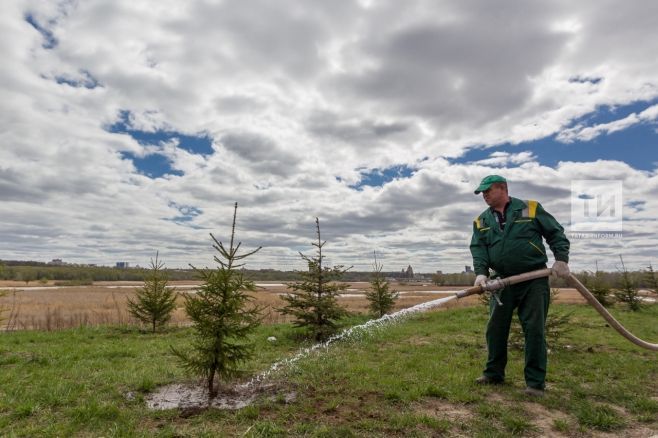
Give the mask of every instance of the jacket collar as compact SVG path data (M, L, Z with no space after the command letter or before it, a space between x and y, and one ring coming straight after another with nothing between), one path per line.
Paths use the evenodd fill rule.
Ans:
M523 201L517 198L510 197L510 209L515 210L522 210L526 207L526 203Z
M518 211L522 210L526 207L526 203L520 199L516 198L510 196L509 206L505 209L505 212L512 211ZM492 215L494 215L494 210L490 207L486 210Z

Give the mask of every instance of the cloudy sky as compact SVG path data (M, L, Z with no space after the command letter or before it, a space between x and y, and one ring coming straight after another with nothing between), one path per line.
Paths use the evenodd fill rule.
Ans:
M471 261L468 249L472 220L486 205L472 191L482 177L493 172L509 178L511 196L539 200L570 232L573 180L613 180L623 186L623 236L572 236L572 269L616 268L621 253L629 267L639 268L658 261L658 3L650 0L620 3L606 0L537 2L473 0L421 1L336 0L142 1L11 1L0 4L0 259L11 259L109 264L121 261L145 265L157 250L169 268L213 264L209 231L224 241L229 237L233 203L239 202L237 236L246 248L265 247L247 263L250 268L303 269L298 251L311 252L315 217L320 217L328 262L368 270L375 249L389 271L412 265L416 271L460 271Z

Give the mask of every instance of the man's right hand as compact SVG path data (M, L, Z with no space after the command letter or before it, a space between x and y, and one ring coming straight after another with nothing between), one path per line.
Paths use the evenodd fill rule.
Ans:
M477 275L474 284L474 286L479 286L483 287L486 283L488 279L488 277L484 275Z

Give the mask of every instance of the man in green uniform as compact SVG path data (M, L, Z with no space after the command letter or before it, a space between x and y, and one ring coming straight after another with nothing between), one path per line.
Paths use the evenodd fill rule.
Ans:
M504 277L544 268L548 260L542 238L546 240L556 260L552 267L554 274L566 278L569 274L568 260L570 244L561 225L537 201L516 199L508 195L507 181L499 175L489 175L483 179L474 194L482 193L484 200L489 207L474 220L472 241L470 245L476 277L475 285L483 285L490 276L490 268L496 276ZM550 295L548 278L544 277L509 286L499 292L500 306L496 300L490 300L490 316L486 332L488 351L488 360L482 376L475 381L481 384L498 384L504 382L507 359L507 345L513 311L517 307L525 338L525 366L524 371L527 395L541 396L544 392L547 360L547 351L545 335L545 325Z

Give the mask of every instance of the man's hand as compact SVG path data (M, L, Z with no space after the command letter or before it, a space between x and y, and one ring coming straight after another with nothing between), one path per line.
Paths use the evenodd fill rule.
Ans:
M555 261L551 269L552 269L553 274L559 277L566 279L568 278L570 274L570 270L568 265L566 262L557 260L559 261Z
M479 286L483 287L486 283L488 279L488 277L484 275L477 275L474 284L474 286Z

